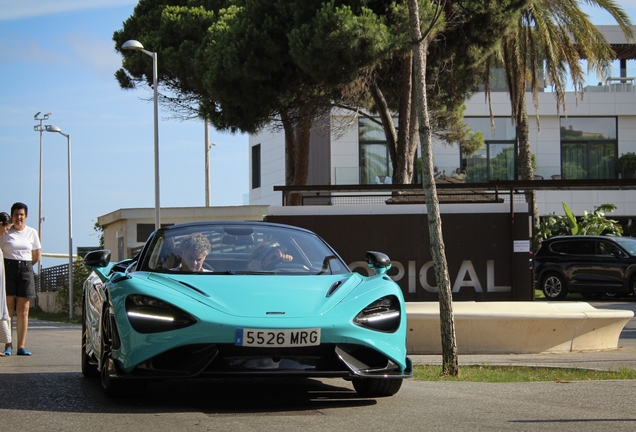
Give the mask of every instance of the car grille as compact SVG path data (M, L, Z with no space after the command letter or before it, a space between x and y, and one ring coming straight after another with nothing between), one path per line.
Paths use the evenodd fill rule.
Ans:
M368 347L350 344L322 344L318 346L293 348L267 348L241 347L230 344L211 344L209 345L191 345L177 348L161 354L143 363L136 368L133 375L151 377L230 376L234 375L267 376L283 376L296 375L310 377L343 377L352 376L352 372L386 370L388 364L393 364L386 356Z

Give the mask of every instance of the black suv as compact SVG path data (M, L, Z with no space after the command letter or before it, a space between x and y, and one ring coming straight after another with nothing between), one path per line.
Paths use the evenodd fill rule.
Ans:
M586 298L599 297L603 295L614 296L636 293L636 238L626 237L592 236L557 236L544 241L534 256L535 280L535 288L543 291L547 299L562 299L569 293L580 293Z

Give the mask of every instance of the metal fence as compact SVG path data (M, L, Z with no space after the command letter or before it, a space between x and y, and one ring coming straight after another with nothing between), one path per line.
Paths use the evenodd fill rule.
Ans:
M41 286L40 283L40 276L35 273L35 279L36 287L39 287L39 292L55 292L61 287L68 284L69 270L69 264L66 264L41 269Z
M485 183L435 183L439 204L506 203L521 203L526 201L525 193L531 190L607 190L636 189L636 179L608 179L606 180L538 180L520 181L492 181ZM421 184L393 185L338 185L274 186L273 190L282 192L282 205L303 205L307 206L320 205L384 205L407 204L425 204L425 191ZM292 198L300 196L300 200Z
M410 191L406 192L396 192L365 194L347 194L323 192L302 195L301 206L307 206L325 205L336 206L370 205L425 204L425 195L423 191ZM523 203L527 201L524 192L514 191L495 192L477 191L438 191L437 195L439 204L459 204L482 203L510 203L511 197L514 203Z

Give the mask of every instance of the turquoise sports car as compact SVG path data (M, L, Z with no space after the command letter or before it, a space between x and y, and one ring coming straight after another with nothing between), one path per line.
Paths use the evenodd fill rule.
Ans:
M84 284L82 320L82 371L85 376L99 376L106 395L128 394L151 380L220 377L340 377L351 381L358 394L365 397L391 396L398 391L404 378L412 376L411 363L406 354L406 314L402 292L386 273L391 266L390 259L380 252L366 252L366 261L376 274L368 277L351 271L334 250L316 234L301 228L272 223L225 221L173 225L154 231L136 258L110 263L110 250L93 251L85 256L84 263L92 272Z

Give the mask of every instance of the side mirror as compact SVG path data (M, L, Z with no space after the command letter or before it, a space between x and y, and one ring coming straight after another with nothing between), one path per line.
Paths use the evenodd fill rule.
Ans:
M390 258L385 254L380 252L370 251L366 251L366 258L368 266L373 269L378 274L383 274L387 272L392 266Z
M611 251L611 255L617 258L624 258L625 256L625 254L620 250L618 249L614 249L616 250Z
M111 250L98 250L90 252L85 256L84 261L84 265L87 267L94 267L98 268L107 266L110 262L111 254Z

